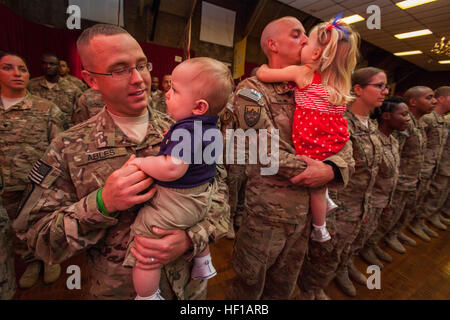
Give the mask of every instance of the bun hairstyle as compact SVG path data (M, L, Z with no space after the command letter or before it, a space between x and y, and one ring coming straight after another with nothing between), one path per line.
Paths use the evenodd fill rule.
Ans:
M380 107L376 107L369 117L372 119L376 119L378 123L382 122L382 114L386 112L392 113L393 112L397 109L400 103L405 103L404 99L402 97L396 96L392 96L394 97L390 97L383 101L382 105Z

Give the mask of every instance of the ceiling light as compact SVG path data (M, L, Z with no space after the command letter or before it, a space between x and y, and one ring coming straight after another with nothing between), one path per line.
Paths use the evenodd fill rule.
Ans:
M396 34L395 37L399 39L402 39L416 37L421 36L428 35L432 34L432 31L428 29L423 29L425 30L421 30L410 32L400 34Z
M450 60L442 60L438 61L438 63L443 64L450 64Z
M396 3L397 6L404 10L409 8L425 4L436 1L437 0L405 0L407 1L403 1Z
M351 16L345 17L339 20L347 24L350 24L365 20L363 17L357 14Z
M394 55L399 56L414 55L418 54L422 54L423 52L419 50L414 50L416 51L412 51L400 52L394 53Z

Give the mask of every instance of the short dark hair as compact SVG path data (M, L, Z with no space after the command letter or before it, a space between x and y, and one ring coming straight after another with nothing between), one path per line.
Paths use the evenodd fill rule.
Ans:
M351 78L352 85L352 89L355 85L361 85L359 86L363 87L367 86L372 78L376 75L380 73L385 73L385 71L381 69L374 67L365 67L354 71Z
M81 46L83 46L88 45L92 38L93 38L98 35L108 35L125 34L129 34L126 30L118 26L110 24L97 24L84 30L78 38L77 41L77 48L79 52Z
M444 96L445 97L450 95L450 86L441 86L435 90L435 97L436 99L442 96Z
M374 109L370 116L372 119L376 119L379 124L382 120L382 114L386 112L392 113L398 108L400 103L405 103L404 99L401 97L397 96L393 96L384 100L381 106Z
M43 54L42 54L41 58L46 57L53 57L57 59L58 63L59 63L60 60L56 54L52 53L45 53Z
M78 38L76 43L78 52L83 64L85 68L89 61L89 57L83 54L83 49L88 46L91 40L95 37L99 35L109 35L126 34L130 34L126 30L118 26L109 24L97 24L84 30Z
M21 59L25 64L27 66L26 60L21 56L18 54L14 52L8 51L1 51L0 49L0 61L3 57L8 56L15 56Z

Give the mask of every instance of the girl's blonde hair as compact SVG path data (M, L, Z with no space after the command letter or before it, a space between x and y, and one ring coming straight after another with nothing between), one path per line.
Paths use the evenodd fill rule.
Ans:
M318 71L321 75L323 84L330 96L328 101L334 105L341 105L346 104L352 100L351 89L351 74L356 65L359 54L359 34L351 29L351 27L339 21L336 24L331 21L318 24L311 30L310 34L317 32L318 43L323 50L320 58Z

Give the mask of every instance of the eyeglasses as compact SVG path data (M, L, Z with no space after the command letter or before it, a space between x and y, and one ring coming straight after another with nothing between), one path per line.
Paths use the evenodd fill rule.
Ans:
M370 83L366 85L371 85L377 87L379 89L381 90L379 91L384 91L386 88L389 92L390 90L390 86L387 86L389 85L383 83L373 84Z
M149 62L147 63L143 63L131 68L125 68L117 69L113 71L110 72L112 73L100 73L94 72L87 70L86 71L93 74L100 75L111 76L116 79L123 79L128 78L131 76L133 69L135 69L140 73L148 72L152 71L152 64L153 63Z

